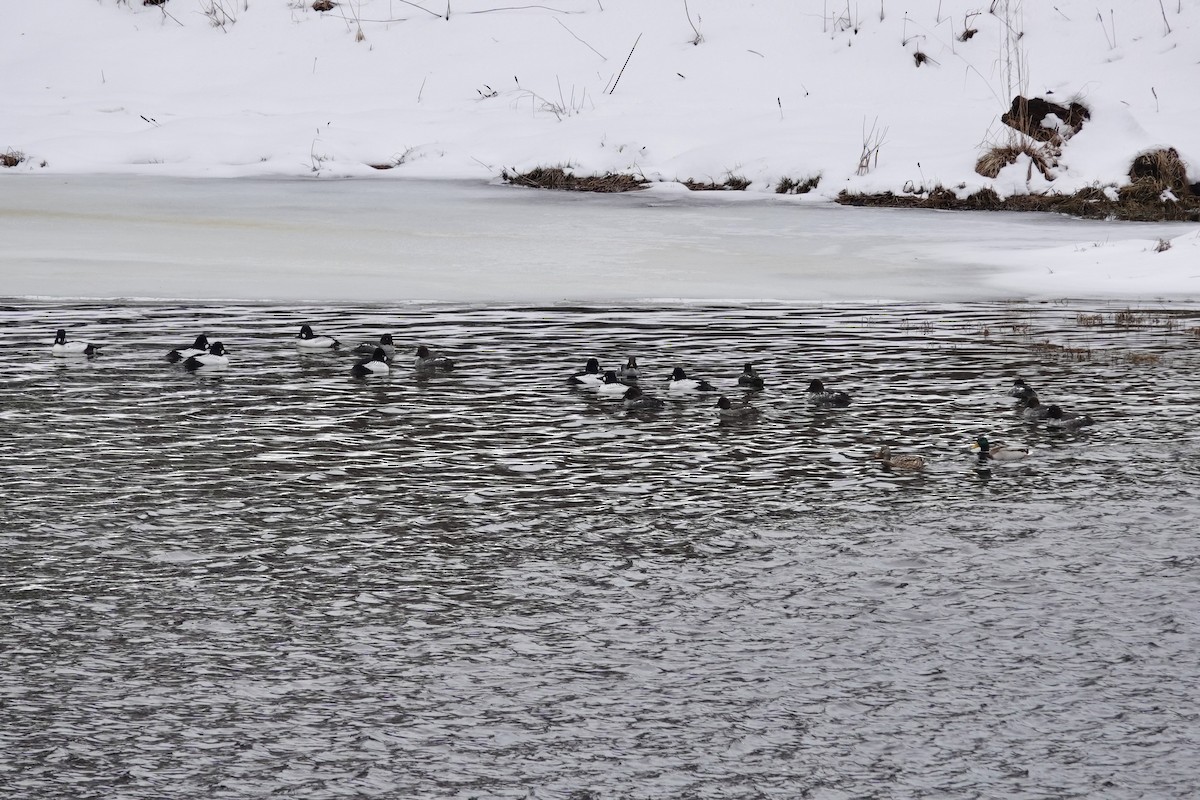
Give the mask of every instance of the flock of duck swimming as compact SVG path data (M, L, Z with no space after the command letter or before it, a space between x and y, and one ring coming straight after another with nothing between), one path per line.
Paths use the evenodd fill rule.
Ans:
M641 374L635 357L630 356L624 366L613 370L602 370L597 358L588 358L582 371L569 377L568 383L583 391L591 391L602 397L619 400L628 412L654 411L663 408L665 401L644 392L637 382ZM1019 416L1057 430L1075 431L1094 422L1090 416L1066 412L1057 404L1042 405L1034 388L1018 377L1008 393L1017 400ZM210 342L206 334L200 333L191 345L168 351L167 360L193 372L226 369L229 365L228 351L220 341ZM396 352L392 335L384 333L377 343L362 343L352 350L362 356L351 368L351 375L360 378L386 376L393 368ZM979 463L1017 461L1030 456L1030 447L1014 445L992 445L986 436L979 436L971 447L978 450ZM819 408L845 408L851 404L851 397L846 392L827 389L820 379L812 379L806 391L808 401ZM667 394L674 396L701 393L719 394L719 390L706 381L689 377L681 367L675 367L667 386ZM761 412L745 400L733 400L722 394L715 405L721 422L751 421ZM433 353L423 344L415 351L414 370L425 375L453 371L454 361ZM102 346L91 343L67 340L65 329L58 329L52 349L53 356L95 356ZM921 455L893 454L888 446L882 446L873 457L888 467L911 470L925 468L927 461ZM311 351L340 349L341 343L332 337L317 334L305 323L296 338L296 347ZM738 386L749 391L762 390L766 382L748 362L736 381Z

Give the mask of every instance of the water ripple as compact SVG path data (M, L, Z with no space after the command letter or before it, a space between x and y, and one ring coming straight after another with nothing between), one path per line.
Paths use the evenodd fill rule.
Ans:
M0 643L0 786L6 796L127 798L288 796L561 798L638 797L1190 797L1197 783L1200 708L1190 688L1200 673L1197 517L1197 313L1156 310L1147 325L1081 324L1082 315L1114 316L1118 309L1046 304L670 308L378 307L84 303L66 306L18 301L0 311L0 463L3 472ZM742 363L754 362L768 387L747 397L764 413L749 425L718 425L712 398L669 399L662 412L632 415L564 382L591 355L612 366L635 354L656 394L676 364L734 394ZM391 331L406 354L423 342L454 356L458 370L425 379L402 367L384 379L353 380L348 355L298 353L292 339L303 321L352 345ZM1016 374L1100 422L1078 433L1056 433L1017 417L1005 390ZM163 358L202 329L231 348L232 368L217 375L188 374ZM978 433L1034 447L1028 461L980 471L966 447ZM96 359L49 359L51 333L57 327L106 347ZM849 409L812 409L802 391L813 376L855 396ZM921 473L888 470L869 457L882 442L931 459Z

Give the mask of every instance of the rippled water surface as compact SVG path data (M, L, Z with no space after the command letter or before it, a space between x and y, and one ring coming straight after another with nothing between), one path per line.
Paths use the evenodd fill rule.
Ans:
M1140 309L1118 326L1120 308L1002 305L623 308L420 306L393 308L81 303L65 306L17 300L0 308L0 794L28 798L452 797L511 798L1191 797L1200 783L1200 591L1198 387L1200 313ZM633 416L564 382L591 355L612 366L636 354L654 394L676 364L763 409L750 424L718 425L712 396L671 399L659 413ZM298 353L293 337L303 321L352 345L390 331L406 353L423 341L458 360L453 374L421 379L405 366L384 379L353 380L350 355ZM1059 434L1017 417L1005 390L1017 374L1039 387L1043 398L1095 416L1096 426ZM162 357L203 330L230 348L232 367L219 375L189 374ZM980 469L967 447L977 434L1034 447L1026 462ZM855 396L849 409L813 409L801 391L813 376ZM53 328L105 346L96 359L51 359ZM891 471L869 457L882 442L931 460L923 473ZM743 362L758 364L768 388L748 396L734 386Z

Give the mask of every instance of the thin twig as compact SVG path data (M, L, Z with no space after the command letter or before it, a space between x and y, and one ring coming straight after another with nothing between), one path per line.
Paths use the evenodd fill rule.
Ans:
M624 71L627 66L638 43L643 34L639 33L639 34L632 48L616 78L609 92L610 95L615 92L618 83L622 76Z
M559 24L562 27L574 38L583 44L599 56L600 56L603 61L607 61L607 58L588 43L582 39L573 32L564 24L556 18L553 18L555 22Z

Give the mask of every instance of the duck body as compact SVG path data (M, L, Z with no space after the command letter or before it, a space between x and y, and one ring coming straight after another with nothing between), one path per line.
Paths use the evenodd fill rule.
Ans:
M314 350L323 349L337 349L341 346L339 341L331 337L315 335L310 325L305 324L301 328L297 338L297 346L306 349Z
M635 356L629 356L625 365L616 370L616 375L622 382L627 383L636 382L640 375L640 370Z
M52 349L52 355L57 357L80 356L90 357L98 354L101 346L83 342L67 341L65 329L58 329Z
M207 353L189 357L183 363L184 368L189 371L226 369L229 363L226 350L221 342L214 342L209 348Z
M733 403L727 397L721 396L717 403L718 415L721 421L743 421L752 419L760 415L760 410L746 403Z
M1047 408L1046 427L1054 429L1072 431L1094 424L1093 418L1086 414L1082 415L1070 412L1064 412L1058 405L1052 405Z
M738 385L745 388L752 389L763 389L765 385L763 380L756 371L753 364L747 363L738 379Z
M597 389L604 379L598 360L594 358L589 358L585 364L584 370L569 377L567 383L584 388Z
M992 446L986 436L979 436L971 447L979 450L978 457L980 462L992 461L1009 462L1020 460L1030 455L1030 448L1026 446L1000 445Z
M414 367L416 371L428 374L436 372L444 372L453 371L454 363L452 359L442 356L434 356L426 345L421 345L417 347Z
M392 334L386 333L381 335L378 343L364 342L355 347L353 352L367 357L372 360L376 350L381 348L384 352L385 358L389 363L394 358L395 354L395 348Z
M189 347L180 348L169 351L166 357L168 362L173 363L179 363L191 357L206 354L209 348L209 341L205 333L201 333L195 339L193 344Z
M668 385L668 393L677 394L699 392L714 392L718 390L705 380L689 378L681 367L675 367Z
M359 361L351 367L351 372L354 377L363 378L375 376L386 376L390 371L385 350L381 347L376 347L371 357Z
M839 408L848 407L851 403L851 397L847 392L827 390L820 379L812 379L806 391L808 400L817 406Z
M1046 419L1049 411L1048 407L1042 405L1036 396L1031 396L1023 401L1023 408L1019 409L1019 413L1023 418L1033 421L1038 421Z
M1009 396L1022 400L1027 400L1032 397L1036 397L1036 392L1032 387L1021 378L1014 379L1012 386L1009 391Z
M884 445L877 451L873 458L882 462L885 466L898 469L906 469L915 470L924 468L927 462L922 456L908 454L892 454L889 446Z
M659 398L644 394L642 390L636 386L627 387L623 396L623 404L625 409L629 411L648 411L659 410L664 407L664 402Z
M620 381L617 376L616 371L611 370L604 373L602 381L596 388L596 393L602 397L623 398L628 390L629 385Z

